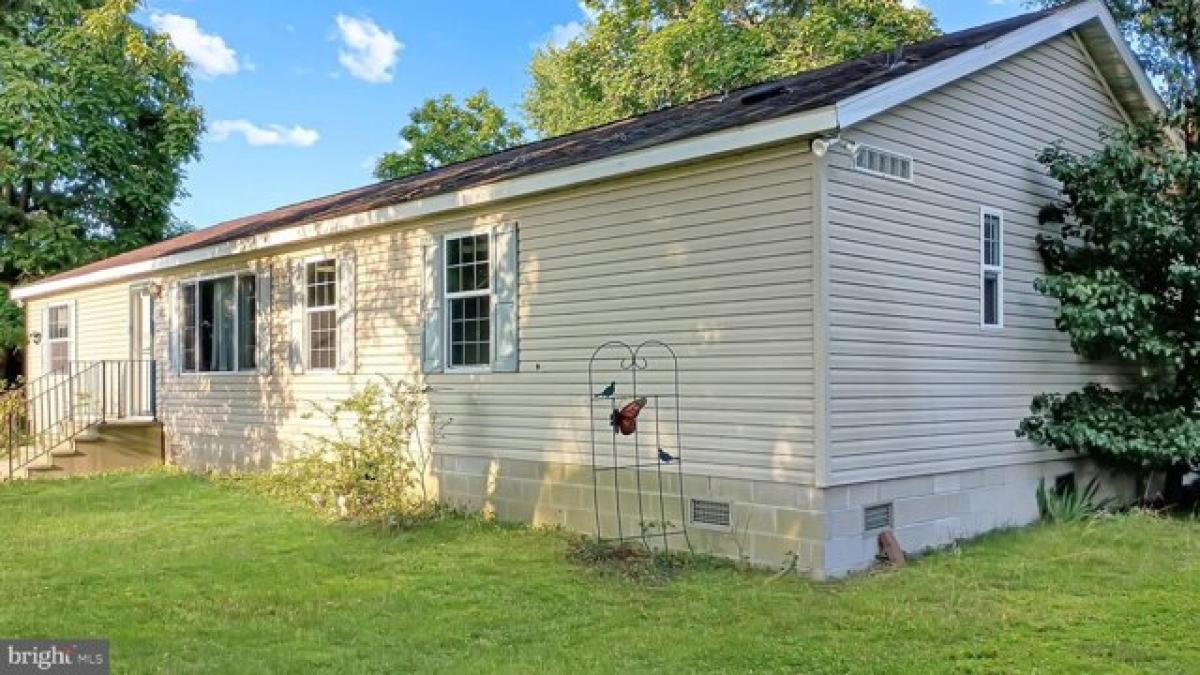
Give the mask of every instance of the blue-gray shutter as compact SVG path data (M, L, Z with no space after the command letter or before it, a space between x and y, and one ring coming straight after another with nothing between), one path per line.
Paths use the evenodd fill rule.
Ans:
M354 373L356 369L356 351L355 347L356 329L356 263L355 252L352 248L340 252L337 261L337 373Z
M261 264L256 274L255 293L256 314L255 319L256 341L255 360L258 372L262 374L270 374L272 369L272 355L271 332L272 314L271 307L272 301L272 265L269 261Z
M495 350L493 370L497 372L517 372L519 364L517 303L518 281L518 245L517 224L513 221L499 224L493 231L494 260L495 326Z
M181 288L179 282L171 282L169 291L168 324L169 324L168 349L169 368L172 374L177 375L181 373L181 333L180 328L182 308Z
M444 339L442 301L443 254L441 237L434 237L426 240L423 244L422 322L422 372L427 374L442 372L444 365Z
M296 374L304 373L306 361L305 354L306 336L304 335L306 302L305 293L305 262L301 259L289 260L290 294L290 316L289 325L290 329L289 360L291 371Z

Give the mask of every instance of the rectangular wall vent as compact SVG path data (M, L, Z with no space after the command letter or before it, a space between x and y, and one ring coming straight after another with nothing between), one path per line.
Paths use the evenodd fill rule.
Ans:
M893 528L893 507L892 503L886 503L864 508L864 530L869 531Z
M909 157L870 146L860 146L854 151L854 163L857 170L876 175L911 182L913 178L913 160Z
M731 504L727 502L722 502L698 499L691 499L690 520L692 524L713 528L728 529L732 526Z
M1074 472L1070 472L1056 476L1055 480L1054 489L1057 494L1062 495L1074 493L1076 486L1076 476Z

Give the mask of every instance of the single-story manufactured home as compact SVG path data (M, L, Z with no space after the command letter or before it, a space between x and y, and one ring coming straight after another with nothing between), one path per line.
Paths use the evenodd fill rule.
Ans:
M645 443L646 481L661 485L694 547L774 566L789 561L813 575L837 575L872 564L880 530L890 529L906 550L918 550L1036 518L1036 483L1090 470L1084 462L1036 447L1013 433L1034 395L1121 377L1119 368L1080 361L1054 323L1055 305L1037 293L1039 211L1060 194L1036 156L1052 142L1083 153L1100 148L1103 130L1155 114L1162 105L1101 1L1091 0L983 26L393 181L371 185L219 224L13 289L27 313L29 381L106 377L101 387L124 386L121 410L160 421L166 461L198 469L253 469L284 456L323 424L307 415L312 403L340 399L381 375L426 384L431 408L449 421L437 442L432 469L441 498L492 510L501 518L560 524L586 532L616 517L595 478L595 392L588 378L590 355L607 341L662 341L678 355L677 435L669 473L651 468L657 449ZM87 363L127 362L124 374L97 375ZM620 381L613 402L630 393Z

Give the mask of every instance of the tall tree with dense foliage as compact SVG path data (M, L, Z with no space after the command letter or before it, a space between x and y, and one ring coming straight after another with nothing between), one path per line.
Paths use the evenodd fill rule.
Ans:
M182 164L197 156L203 116L193 100L184 57L163 37L132 21L136 0L0 0L0 349L10 353L22 343L20 313L6 296L8 286L162 239L172 228L171 203L181 194Z
M1058 224L1058 234L1038 239L1047 272L1036 284L1039 291L1058 302L1057 326L1070 336L1074 349L1084 357L1128 364L1132 378L1120 388L1094 383L1079 391L1039 395L1018 432L1044 445L1066 452L1082 452L1111 463L1166 472L1169 497L1178 492L1183 474L1200 464L1200 190L1200 101L1197 96L1197 66L1200 62L1200 3L1193 0L1135 0L1114 5L1150 71L1164 84L1169 113L1113 132L1105 148L1090 156L1076 156L1059 147L1048 148L1040 159L1063 185L1064 200L1045 209L1042 220Z
M378 160L375 172L376 177L383 180L400 178L424 172L442 166L501 151L518 144L524 139L525 131L519 124L509 120L504 110L493 103L485 89L465 98L461 106L448 94L429 99L410 113L410 122L401 129L400 134L405 149L386 153Z
M926 9L906 8L900 0L582 0L590 17L581 36L562 46L545 45L535 53L530 68L533 81L522 104L531 127L544 136L557 135L699 98L710 94L773 79L932 37L938 32L932 16Z

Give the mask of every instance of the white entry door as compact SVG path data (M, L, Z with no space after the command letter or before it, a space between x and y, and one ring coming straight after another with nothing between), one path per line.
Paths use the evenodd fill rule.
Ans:
M130 312L131 348L130 363L119 376L129 387L123 397L121 414L139 417L153 417L153 396L152 392L154 372L153 362L154 358L154 298L149 288L140 287L134 289L131 294Z

